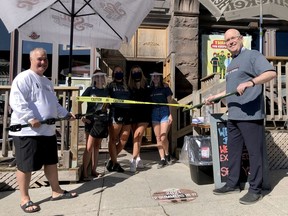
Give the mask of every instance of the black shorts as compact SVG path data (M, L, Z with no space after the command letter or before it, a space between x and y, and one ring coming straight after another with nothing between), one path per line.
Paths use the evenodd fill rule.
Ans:
M152 114L149 109L145 110L144 110L138 109L140 110L130 110L132 111L131 113L131 117L132 121L131 119L132 124L143 123L150 123L151 121L151 116Z
M18 170L25 172L29 172L36 171L41 169L43 165L52 165L58 163L58 155L57 140L55 135L51 136L14 136L13 139L15 147L16 158L16 162Z
M95 122L94 119L94 117L85 117L91 121L91 123L87 124L89 123L85 123L85 132L91 133L89 132L92 130L94 122Z
M112 109L111 109L109 113L110 123L115 123L119 124L130 125L132 120L131 117L131 110L129 109L116 108Z
M102 114L104 115L97 116L96 115L94 119L95 121L91 130L90 131L90 135L95 138L107 138L108 136L108 118L107 114Z

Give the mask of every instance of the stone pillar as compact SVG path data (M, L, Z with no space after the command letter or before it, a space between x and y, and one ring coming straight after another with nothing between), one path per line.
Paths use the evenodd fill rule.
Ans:
M198 0L174 0L172 7L172 14L171 19L169 25L169 53L175 53L175 61L176 73L181 72L188 82L183 85L183 80L175 80L175 85L177 90L176 93L179 92L177 98L181 100L181 96L191 94L193 90L198 90L198 34L199 8L199 4Z

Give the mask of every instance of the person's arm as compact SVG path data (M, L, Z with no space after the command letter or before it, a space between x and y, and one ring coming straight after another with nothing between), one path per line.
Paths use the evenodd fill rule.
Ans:
M260 85L270 81L271 80L275 78L277 74L276 73L275 71L267 71L254 78L249 80L249 81L242 83L239 84L236 90L241 96L244 93L247 88L254 87L256 85Z
M169 120L169 124L172 124L173 119L172 116L172 108L173 107L169 106L169 110L170 114L168 118ZM172 103L172 95L168 95L170 96L167 96L167 99L168 103Z
M10 94L9 100L9 104L12 109L14 113L20 121L23 121L27 123L30 121L35 120L33 109L32 111L29 107L29 101L31 96L32 90L31 88L32 84L30 85L27 80L23 78L25 77L18 78L16 77L12 84Z
M215 104L214 103L214 102L210 100L214 100L216 98L224 96L226 94L226 90L223 91L215 95L213 95L209 96L202 101L207 105Z

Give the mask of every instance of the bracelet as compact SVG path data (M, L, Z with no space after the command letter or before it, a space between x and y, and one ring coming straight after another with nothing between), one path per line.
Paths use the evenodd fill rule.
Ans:
M254 88L255 84L255 81L254 83L253 79L252 79L248 81L252 82Z

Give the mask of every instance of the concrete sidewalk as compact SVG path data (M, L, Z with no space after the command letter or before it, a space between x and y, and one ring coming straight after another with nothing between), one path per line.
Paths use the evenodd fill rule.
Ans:
M238 200L248 191L243 191L239 194L221 195L213 195L214 184L202 185L195 184L191 179L189 167L184 164L177 162L162 169L157 169L157 163L159 159L158 153L156 149L149 149L141 153L145 165L145 169L135 174L129 173L129 160L132 155L124 150L119 156L119 161L126 171L126 173L106 172L104 177L88 182L82 183L61 185L63 189L76 191L79 195L78 198L55 201L49 201L51 194L50 187L44 187L37 189L30 189L31 200L41 205L41 211L33 214L34 215L56 216L77 215L122 216L132 216L136 215L143 216L183 216L200 215L204 216L217 215L241 216L250 215L273 216L288 215L288 179L287 170L280 170L271 172L271 179L272 191L264 191L264 198L256 204L247 206L241 205ZM152 198L153 193L163 191L171 188L184 189L188 189L197 193L198 195L194 201L173 203L169 202L160 202ZM0 215L26 215L19 206L19 190L11 191L0 192ZM104 162L107 157L107 153L100 153L99 171L104 171Z

